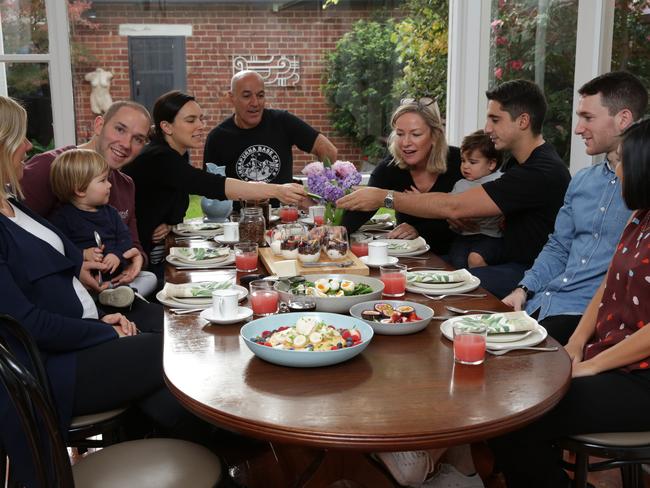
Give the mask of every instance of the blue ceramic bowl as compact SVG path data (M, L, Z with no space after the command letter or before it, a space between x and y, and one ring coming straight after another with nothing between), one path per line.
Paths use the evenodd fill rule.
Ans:
M367 347L374 334L373 329L363 321L352 317L331 313L312 312L314 313L290 313L274 315L254 320L245 325L241 329L240 334L247 347L257 356L269 362L283 366L296 367L318 367L332 365L346 361L359 354ZM356 346L328 351L283 350L261 345L254 342L250 339L260 335L264 331L277 329L282 326L294 326L299 318L306 316L313 316L337 328L344 328L348 329L355 328L360 331L362 342Z

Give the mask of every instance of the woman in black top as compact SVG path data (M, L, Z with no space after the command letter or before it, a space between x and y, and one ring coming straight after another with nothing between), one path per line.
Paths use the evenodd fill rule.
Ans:
M389 137L389 148L390 156L380 162L371 175L368 185L394 191L439 192L450 192L456 182L462 177L460 171L460 152L457 147L448 147L437 105L434 100L427 98L416 99L405 99L394 112L391 119L392 131ZM446 221L437 219L425 219L396 212L398 225L387 237L392 238L412 239L420 235L426 240L436 254L446 254L454 235ZM372 216L374 212L347 211L342 222L350 233L355 231Z
M189 164L189 148L202 148L205 125L201 108L192 96L176 91L171 91L158 98L153 109L154 126L151 141L134 161L123 170L133 179L136 187L136 213L139 235L145 252L150 253L156 243L160 243L169 232L172 225L182 222L189 203L189 194L195 194L214 199L255 200L275 198L285 203L299 204L307 196L302 185L292 184L280 185L242 181L208 173Z

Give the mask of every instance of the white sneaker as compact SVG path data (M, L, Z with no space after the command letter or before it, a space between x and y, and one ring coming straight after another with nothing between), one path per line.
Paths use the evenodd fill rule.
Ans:
M426 478L434 469L435 465L426 451L406 451L402 452L383 452L375 454L378 458L387 468L398 483L403 486L420 486Z
M135 295L134 290L127 286L119 286L116 288L103 290L99 295L99 300L100 304L117 308L123 308L130 307L134 301Z
M429 479L420 486L430 488L484 488L484 485L479 475L475 474L471 476L464 475L458 471L455 467L449 464L441 464L439 470Z

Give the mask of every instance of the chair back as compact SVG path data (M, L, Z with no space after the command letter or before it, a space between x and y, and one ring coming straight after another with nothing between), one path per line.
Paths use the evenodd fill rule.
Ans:
M49 394L38 379L20 362L9 348L7 338L0 334L0 381L5 387L9 400L14 407L26 438L27 444L32 457L34 477L42 487L53 487L74 488L71 468L64 442L58 427L57 416L51 402ZM27 338L26 348L35 371L42 373L44 378L44 368L31 337L24 331L18 331L18 335ZM21 327L15 320L7 316L0 316L0 325L3 329Z

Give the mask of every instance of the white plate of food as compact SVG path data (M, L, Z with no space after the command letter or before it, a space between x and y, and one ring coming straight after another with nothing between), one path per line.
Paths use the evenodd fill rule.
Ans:
M383 282L376 278L357 275L333 274L314 274L301 277L296 277L278 280L274 287L280 294L281 300L288 301L290 297L290 291L295 290L302 291L313 297L316 304L316 311L323 312L342 313L346 314L353 305L366 301L380 299L384 286Z
M416 333L426 328L429 324L434 316L434 312L430 307L414 302L395 300L377 300L373 301L364 302L354 305L350 310L350 315L356 318L363 320L371 326L376 334L389 335L404 335Z
M534 346L545 340L548 334L545 328L537 323L537 321L521 310L520 312L509 312L494 314L485 314L463 315L447 320L440 325L441 331L446 338L453 341L453 325L461 323L469 327L480 324L488 327L487 347L491 349L502 349L506 348Z

